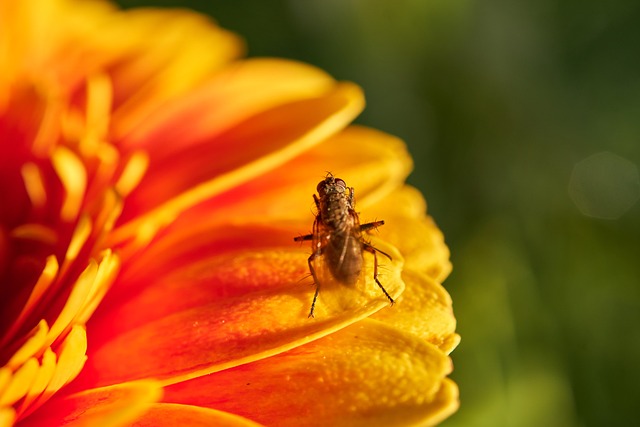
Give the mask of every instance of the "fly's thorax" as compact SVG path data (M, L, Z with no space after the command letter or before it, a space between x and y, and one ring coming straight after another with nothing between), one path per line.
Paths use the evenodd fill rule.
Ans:
M320 213L322 220L328 227L338 232L347 232L355 225L351 214L352 208L348 198L344 193L331 193L333 194L328 194L321 200Z

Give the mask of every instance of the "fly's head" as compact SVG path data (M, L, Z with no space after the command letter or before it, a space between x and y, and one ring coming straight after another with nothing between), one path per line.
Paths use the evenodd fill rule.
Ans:
M327 177L317 185L317 191L320 198L322 199L332 194L343 194L347 191L347 187L345 181L339 178L336 178L331 175L327 175Z

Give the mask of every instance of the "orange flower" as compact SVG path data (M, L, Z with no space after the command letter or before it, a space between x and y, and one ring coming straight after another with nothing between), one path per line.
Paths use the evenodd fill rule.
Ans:
M0 230L0 426L16 425L223 425L403 425L438 422L457 409L457 386L447 378L452 366L447 354L459 343L449 296L439 283L449 274L448 251L436 226L426 217L423 198L403 182L412 164L401 141L372 129L346 126L363 109L363 95L356 85L337 82L312 66L276 59L241 60L242 42L203 17L187 11L134 10L122 12L100 1L46 0L23 2L0 0L0 179L2 202ZM380 280L397 303L391 308L372 278L372 257L365 255L366 268L354 288L324 282L313 319L306 318L314 291L306 263L310 249L293 242L293 237L310 232L313 189L328 169L354 187L362 220L385 219L387 224L371 237L373 244L393 257L380 263Z

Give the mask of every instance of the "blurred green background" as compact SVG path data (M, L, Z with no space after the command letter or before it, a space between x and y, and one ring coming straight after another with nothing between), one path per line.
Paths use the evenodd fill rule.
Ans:
M452 295L463 341L453 355L455 370L453 378L460 384L462 407L445 426L625 426L640 421L639 397L640 374L640 178L640 1L466 0L326 0L146 1L122 0L122 6L185 6L212 15L222 26L245 36L251 56L274 56L300 59L325 69L338 79L358 82L366 92L369 106L357 121L403 137L415 159L415 169L409 181L421 189L429 201L429 211L443 229L452 251L454 271L445 284Z

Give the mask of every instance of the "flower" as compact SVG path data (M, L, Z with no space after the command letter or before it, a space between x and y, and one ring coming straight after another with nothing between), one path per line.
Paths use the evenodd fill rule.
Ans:
M3 207L0 218L0 425L187 425L191 423L237 425L396 425L439 422L457 408L457 386L446 377L452 369L448 354L458 343L450 298L439 283L449 274L448 251L439 230L427 216L421 194L403 183L412 163L401 141L375 130L347 125L363 108L363 95L356 85L337 82L315 67L278 59L241 59L243 46L239 39L196 13L174 10L119 10L102 1L52 0L18 2L0 2L0 181ZM306 276L309 249L293 242L293 236L309 232L313 189L328 169L354 186L362 218L384 218L387 224L371 237L373 244L393 257L381 265L380 280L397 303L391 308L370 275L372 259L366 254L366 268L355 288L328 284L321 290L314 320L306 317L314 290Z

